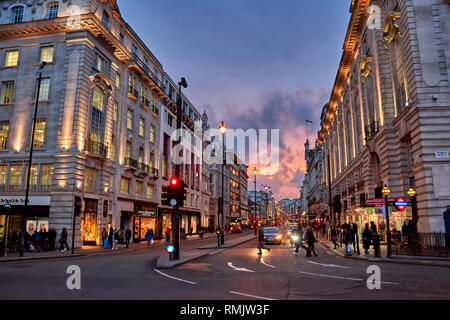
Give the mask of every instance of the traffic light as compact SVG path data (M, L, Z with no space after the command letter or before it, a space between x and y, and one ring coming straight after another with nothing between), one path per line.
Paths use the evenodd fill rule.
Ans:
M187 192L185 188L185 183L183 182L181 182L178 189L179 201L178 199L179 207L183 207L186 199Z
M79 216L80 215L82 210L82 206L81 197L77 196L75 196L74 209L74 214L75 216Z
M170 183L168 189L168 201L170 206L176 207L180 207L179 202L179 193L180 181L176 178L175 177L170 179Z

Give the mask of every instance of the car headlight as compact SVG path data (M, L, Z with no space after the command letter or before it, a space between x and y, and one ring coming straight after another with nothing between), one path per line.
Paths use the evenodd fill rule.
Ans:
M292 239L296 241L300 239L299 238L298 236L292 236Z
M281 239L283 237L281 235L277 235L276 238L277 239Z

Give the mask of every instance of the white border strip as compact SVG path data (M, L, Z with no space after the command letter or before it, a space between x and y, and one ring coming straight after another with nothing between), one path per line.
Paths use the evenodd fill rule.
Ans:
M162 272L156 269L154 269L154 271L166 277L176 280L184 282L195 285L197 283L195 282L189 281L174 277L173 277Z
M271 268L276 268L276 267L269 264L265 263L263 258L261 256L261 262L262 264L267 266Z
M264 300L269 300L273 301L277 299L274 299L263 297L251 295L237 292L233 291L229 291L229 293L239 295L250 297L251 297Z

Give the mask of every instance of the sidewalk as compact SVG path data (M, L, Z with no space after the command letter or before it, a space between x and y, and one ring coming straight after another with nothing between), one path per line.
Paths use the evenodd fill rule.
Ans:
M180 251L180 259L175 261L174 260L170 261L170 257L168 253L163 254L163 255L158 257L156 269L169 269L174 267L188 262L202 257L219 253L224 251L230 248L241 244L254 239L258 237L253 234L249 235L246 235L233 240L226 240L224 245L220 246L204 246L193 250L185 251Z
M371 262L377 262L396 263L401 264L424 265L431 266L450 267L450 258L426 257L404 256L391 255L391 258L386 258L387 252L387 247L384 245L381 246L381 258L374 257L374 251L372 247L369 250L369 255L365 255L364 250L360 242L360 256L354 251L352 245L352 256L345 256L345 246L334 249L334 244L330 241L325 238L318 238L317 240L321 242L327 249L336 255L345 258L363 260Z
M157 247L165 245L164 240L155 240L153 245L152 243L149 248L146 241L139 243L130 243L127 249L125 245L119 244L117 250L108 249L98 246L75 248L73 256L71 253L71 249L65 252L54 251L42 252L25 252L24 257L20 257L18 252L9 254L7 248L7 257L0 256L0 262L22 261L27 260L34 260L53 259L77 257L84 256L107 255L117 254ZM182 242L188 241L188 242L201 239L197 234L192 236L188 236L186 240L182 240ZM206 239L216 237L215 233L211 234L205 234L203 239Z

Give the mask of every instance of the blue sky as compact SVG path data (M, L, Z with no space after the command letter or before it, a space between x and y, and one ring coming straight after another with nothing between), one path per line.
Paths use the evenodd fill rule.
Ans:
M315 122L308 137L314 142L318 128L320 113L323 106L329 99L342 53L342 46L350 15L349 10L350 0L203 0L118 0L122 15L162 63L166 72L176 81L183 76L188 80L189 86L184 92L200 112L207 111L213 126L218 126L223 119L232 128L250 128L279 129L283 147L281 154L282 168L277 176L260 177L261 182L271 185L277 198L298 197L304 169L305 117Z

